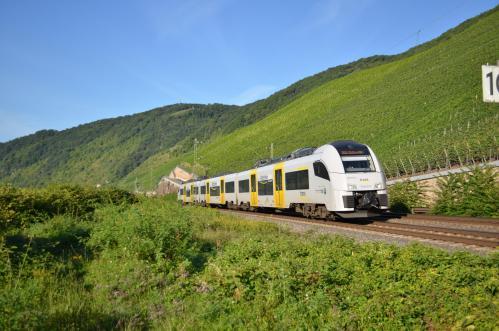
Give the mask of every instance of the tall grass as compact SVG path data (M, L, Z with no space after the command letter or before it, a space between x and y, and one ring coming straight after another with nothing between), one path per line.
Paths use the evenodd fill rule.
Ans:
M379 243L359 244L346 238L292 233L274 224L247 221L223 215L211 209L179 206L172 198L143 200L133 204L100 205L90 217L81 218L71 214L51 216L0 236L0 329L162 329L435 329L466 328L491 329L496 327L499 261L497 254L482 258L466 253L451 254L419 245L402 248Z

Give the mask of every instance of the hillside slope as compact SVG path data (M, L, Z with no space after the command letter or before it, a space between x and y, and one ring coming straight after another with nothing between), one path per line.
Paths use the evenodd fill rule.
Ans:
M258 122L212 140L199 148L199 163L211 174L223 171L234 171L251 167L256 159L268 156L268 146L274 142L275 155L282 155L302 146L316 146L338 139L354 139L371 145L381 158L388 174L423 170L429 166L442 167L448 162L457 162L481 156L498 156L497 144L499 104L486 104L481 101L481 64L495 63L499 54L499 14L497 8L477 19L466 23L462 29L428 48L392 62L357 72L321 85ZM128 187L135 177L144 183L150 178L166 172L175 164L182 162L193 162L192 154L188 154L166 161L157 154L130 174L122 183Z
M93 184L115 182L128 174L145 160L158 154L160 156L181 154L191 149L194 139L205 140L217 135L230 133L236 129L255 122L282 107L323 83L349 74L355 71L393 61L394 56L373 56L332 68L312 76L305 78L266 98L241 107L217 104L208 105L192 104L178 104L157 108L143 113L97 121L62 131L45 130L4 143L0 143L0 182L8 182L18 185L42 185L52 182L72 182Z
M497 30L489 16L497 17L497 8L465 22L437 38L398 55L390 56L373 56L329 69L299 81L265 99L244 106L179 104L157 108L143 113L95 122L62 131L46 130L5 143L0 143L0 182L9 182L18 185L42 185L52 182L72 182L94 184L119 183L129 186L138 178L141 187L152 187L159 177L169 171L176 163L193 162L192 147L195 138L206 143L200 149L200 171L206 170L211 173L223 170L235 170L250 166L255 160L266 156L269 143L274 141L277 155L305 145L318 144L337 138L354 138L373 144L384 155L397 156L391 151L395 148L407 150L403 145L411 141L413 145L429 140L424 135L399 132L397 137L384 132L391 132L386 122L396 116L395 125L399 125L397 121L413 121L412 115L405 112L421 108L423 102L429 101L425 111L419 111L423 116L447 103L445 114L447 127L442 128L443 122L431 122L437 133L446 133L445 138L463 142L463 135L457 135L450 122L462 121L453 126L479 133L484 119L489 126L496 123L483 116L479 107L495 109L493 105L485 106L473 98L480 95L476 66L484 62L494 62L497 54ZM489 35L475 42L475 35L463 36L478 25L489 25ZM468 111L473 101L476 114L461 118L461 110L447 111L455 105ZM449 89L448 93L429 93L430 84L441 90L443 82L450 82L444 89ZM462 57L468 49L485 46L485 52L470 53L470 61ZM414 81L416 89L404 82L402 89L397 89L399 72L403 81ZM401 164L394 166L394 159L384 159L388 168L402 168ZM477 143L471 138L466 148L475 151ZM425 78L426 71L441 74L437 83L435 75ZM419 119L408 128L420 131ZM381 114L386 117L375 126L371 118L377 119ZM451 42L462 39L463 46L457 47ZM439 107L433 108L439 97L443 100ZM452 82L461 75L465 78L462 82ZM370 121L363 127L358 126L366 118ZM434 132L424 129L427 135L435 137ZM372 101L374 108L366 107ZM446 72L447 66L451 73L449 77ZM352 120L356 121L357 126L352 126ZM454 84L460 85L455 91Z
M238 111L238 106L181 104L177 104L134 115L99 121L62 131L46 130L21 138L0 145L0 181L11 182L18 185L41 185L51 182L76 182L93 184L111 182L126 175L150 156L162 150L166 150L192 135L203 138L227 123L230 114Z

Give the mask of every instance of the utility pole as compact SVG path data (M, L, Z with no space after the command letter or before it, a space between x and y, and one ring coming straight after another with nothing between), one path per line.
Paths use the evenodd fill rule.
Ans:
M197 162L197 146L199 142L196 137L194 140L194 159L193 168L196 164Z
M272 160L274 156L274 145L275 144L271 143L270 148L270 159Z
M149 167L149 174L151 186L152 189L154 189L154 185L152 177L152 163Z

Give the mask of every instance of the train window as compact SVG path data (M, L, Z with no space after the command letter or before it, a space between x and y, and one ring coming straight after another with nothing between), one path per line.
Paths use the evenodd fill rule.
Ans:
M238 183L239 189L239 193L245 193L249 192L249 180L247 179L245 180L240 180Z
M308 169L306 170L297 171L285 173L286 190L300 190L309 189L309 184Z
M206 187L205 186L201 186L201 194L206 194Z
M214 186L210 188L210 196L220 196L220 187L218 186Z
M273 180L271 179L269 180L263 180L258 182L258 194L261 195L273 195Z
M190 197L190 190L188 190L190 189L186 190L186 197Z
M225 191L225 189L224 180L221 180L221 186L220 187L222 195Z
M331 145L336 148L340 155L341 156L350 156L363 155L367 156L370 155L368 148L364 145L353 141L338 141L331 143Z
M313 163L314 171L315 176L328 180L330 180L328 172L325 166L322 162L318 161L317 161Z
M225 185L225 192L228 193L234 193L234 183L233 181L231 182L226 182Z
M375 171L374 165L370 156L369 156L362 159L354 159L342 158L342 162L345 170L345 172L349 173L350 172L371 172Z
M256 176L257 175L253 174L251 176L251 192L256 192Z
M179 191L179 194L182 195L183 195L183 191L182 187Z

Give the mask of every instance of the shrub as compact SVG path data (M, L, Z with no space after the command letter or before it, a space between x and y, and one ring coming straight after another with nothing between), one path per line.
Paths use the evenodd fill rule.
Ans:
M188 258L195 252L196 246L193 237L192 226L189 210L180 208L176 203L161 204L156 200L145 200L139 205L123 208L112 206L100 209L96 214L97 222L94 226L92 234L88 242L89 247L95 252L98 258L89 265L86 281L91 284L98 295L118 302L136 300L137 296L144 295L151 290L160 288L165 285L165 279L175 279L177 267L182 266L182 273L188 274L192 268Z
M74 185L55 185L42 189L36 189L18 188L8 185L0 186L0 232L4 232L9 229L14 228L25 228L30 224L45 220L56 215L68 214L77 217L88 218L98 206L109 204L129 204L137 202L138 198L133 194L121 189L113 188L99 188L99 189Z
M424 188L420 186L415 182L406 181L397 183L389 187L390 210L394 212L409 213L416 207L423 207L427 204L424 198Z
M432 211L437 214L452 215L483 216L499 217L499 185L497 179L497 174L493 168L487 168L481 169L476 166L470 173L464 174L451 174L446 178L438 181L437 201Z

